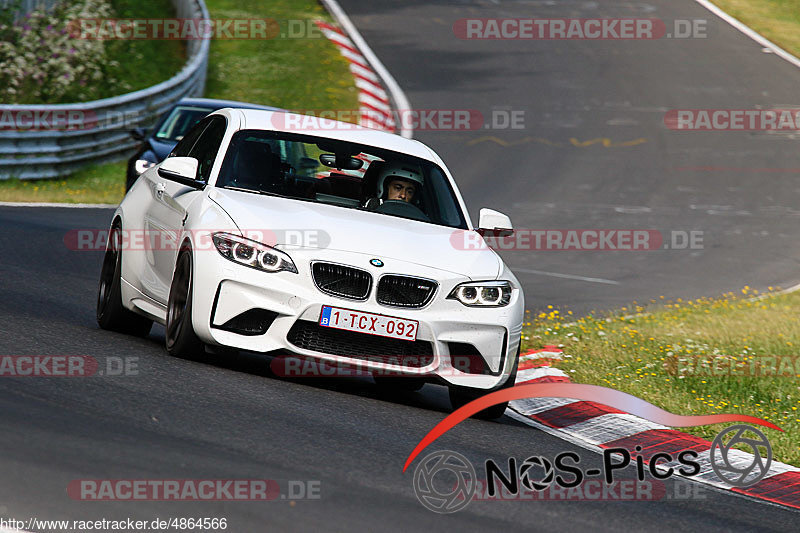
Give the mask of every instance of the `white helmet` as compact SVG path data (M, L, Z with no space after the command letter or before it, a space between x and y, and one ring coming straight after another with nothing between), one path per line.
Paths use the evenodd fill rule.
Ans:
M421 171L417 165L409 164L388 163L381 171L377 184L377 188L376 192L378 198L382 198L385 191L387 182L391 179L400 179L410 181L418 184L421 189L424 183Z

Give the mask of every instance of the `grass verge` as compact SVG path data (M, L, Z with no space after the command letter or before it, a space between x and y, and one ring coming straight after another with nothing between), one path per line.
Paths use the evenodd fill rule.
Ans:
M214 40L211 45L206 94L212 98L223 98L293 109L357 109L357 93L347 62L332 43L319 32L303 32L300 38L275 38L267 40ZM212 18L272 18L280 23L281 32L288 33L288 21L332 20L316 0L207 0L206 2Z
M719 298L659 303L652 302L646 314L643 307L624 308L618 313L605 316L587 316L574 321L555 309L528 318L523 334L523 350L548 345L560 345L567 356L556 365L567 373L573 382L605 386L637 396L673 413L686 415L737 413L762 417L781 427L785 432L763 429L771 442L776 460L800 466L800 358L796 355L800 342L800 292L754 300L757 292L746 287L738 294L729 293ZM680 429L710 440L723 428L725 424Z
M796 56L800 57L800 0L711 0L714 4L730 15L747 25L768 39Z
M357 93L347 63L332 43L316 32L297 39L275 38L267 40L215 40L211 42L210 56L205 96L211 98L221 98L294 109L357 109ZM118 203L124 194L125 164L121 162L87 167L65 178L56 180L41 180L28 184L15 180L0 180L0 201L88 203ZM330 20L329 14L314 0L239 0L205 0L212 18L234 18L238 19L271 18L280 21L281 29L285 29L288 20L297 21ZM144 14L139 7L136 11L125 11L127 17ZM121 50L116 58L122 63L128 52ZM162 2L166 0L148 0L148 2ZM151 41L159 46L162 41Z
M178 40L164 40L120 39L106 41L106 52L109 58L117 61L118 65L111 69L110 75L122 85L122 92L117 86L108 88L114 92L101 93L100 98L115 96L125 92L140 90L167 80L178 73L187 61L185 42ZM168 18L176 16L171 0L111 0L116 17L124 19L147 19Z
M23 180L13 179L0 181L0 201L17 202L89 203L108 204L118 204L124 193L124 179L126 162L114 162L98 165L92 165L67 178L52 180Z

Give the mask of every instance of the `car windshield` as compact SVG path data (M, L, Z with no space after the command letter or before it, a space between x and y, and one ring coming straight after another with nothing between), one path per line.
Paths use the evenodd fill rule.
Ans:
M205 116L214 111L214 109L189 106L183 106L179 105L174 108L166 119L162 123L155 135L155 139L166 142L179 142L190 128Z
M257 193L274 195L427 222L450 227L466 229L465 219L450 183L442 169L432 162L380 148L335 140L296 134L258 130L245 130L236 133L230 143L216 185L220 187Z

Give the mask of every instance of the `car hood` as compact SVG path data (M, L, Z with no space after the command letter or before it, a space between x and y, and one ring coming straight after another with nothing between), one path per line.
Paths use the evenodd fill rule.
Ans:
M488 247L482 246L467 250L459 243L470 242L480 239L476 232L452 228L385 215L323 204L214 188L208 196L223 208L246 236L264 235L263 242L283 248L294 246L360 253L385 261L391 259L445 271L472 279L496 279L502 270L500 258Z

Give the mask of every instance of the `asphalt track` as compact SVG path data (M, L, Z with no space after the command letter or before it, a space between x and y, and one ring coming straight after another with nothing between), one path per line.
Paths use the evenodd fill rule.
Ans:
M111 210L0 208L0 355L77 355L137 358L138 374L124 377L0 379L0 517L52 519L227 517L230 531L309 530L353 531L484 530L795 531L797 512L702 487L693 499L667 499L651 502L475 502L455 515L439 516L421 507L413 493L410 473L402 474L402 463L423 435L444 417L449 405L442 387L426 386L421 393L384 393L368 380L292 381L269 376L265 360L252 356L211 356L201 363L168 357L163 348L163 329L157 328L144 340L98 330L93 315L101 254L66 250L63 239L68 230L106 226ZM630 15L637 3L542 2L441 4L347 1L343 5L418 108L484 108L504 105L529 109L528 132L500 132L509 143L528 135L562 141L571 137L648 138L648 142L628 150L595 147L576 149L534 144L505 147L490 143L468 145L470 135L421 132L417 136L434 146L452 167L471 207L490 205L509 212L518 227L637 227L705 230L708 246L700 255L660 252L649 254L507 254L513 267L619 280L615 286L540 276L523 277L529 299L588 308L656 295L706 294L743 285L793 282L798 251L791 212L780 217L767 207L796 205L798 190L791 174L701 173L667 172L675 166L797 167L793 140L777 136L738 134L675 134L661 128L661 114L652 108L735 107L788 104L799 73L774 58L764 57L748 39L720 24L708 40L661 43L584 43L459 42L449 34L449 21L466 16L582 16L586 6L598 6L588 16ZM257 502L85 502L69 499L65 487L75 479L256 479L278 480L284 495L289 480L320 481L319 500ZM601 457L506 418L497 423L468 420L435 443L430 450L452 449L476 463L576 451L587 469L599 466ZM688 18L707 15L690 2L651 2L649 16ZM704 203L750 211L753 215L709 214L688 206ZM617 214L613 206L651 206L650 214ZM635 120L637 125L611 127L623 119ZM674 495L676 482L667 481L667 493Z
M97 329L93 309L102 254L67 250L62 239L70 229L94 227L110 220L111 210L0 208L0 277L1 355L87 355L103 361L110 356L136 359L138 375L82 378L0 378L1 469L0 514L5 517L79 520L108 518L227 517L230 532L313 530L341 531L479 530L626 530L633 524L641 531L700 529L710 531L769 529L790 531L795 527L798 513L701 487L698 499L631 502L476 502L454 515L438 516L419 505L412 488L412 472L402 473L402 464L415 445L445 414L449 406L443 388L428 385L419 393L384 394L369 380L291 381L270 376L264 359L253 356L210 356L207 361L195 362L168 357L163 347L163 328L155 328L148 339L137 339ZM286 495L289 481L319 481L319 500L256 502L76 502L65 492L70 481L82 479L273 479ZM435 443L429 450L452 449L481 465L488 457L504 465L510 455L523 460L533 454L552 458L563 450L577 452L585 468L600 467L600 457L505 417L498 423L468 420ZM669 481L668 494L686 494Z
M551 303L578 311L614 308L651 299L708 296L745 287L791 286L800 281L800 197L798 136L784 133L717 132L675 132L664 125L664 112L673 109L743 109L796 107L800 70L777 56L763 53L760 46L691 0L515 1L465 0L442 1L345 0L340 2L364 38L402 87L413 110L478 110L487 118L495 111L524 111L525 129L482 129L466 132L417 130L414 137L434 147L454 174L475 222L481 206L508 213L517 229L653 229L663 231L703 231L703 250L612 251L507 251L501 253L523 283L529 308L540 309ZM460 18L558 18L643 17L663 19L671 32L673 19L708 19L707 39L577 41L573 40L463 40L455 37L452 26ZM619 146L645 139L640 145Z

